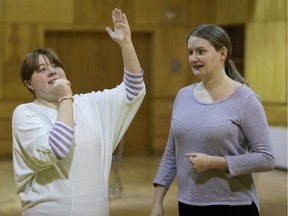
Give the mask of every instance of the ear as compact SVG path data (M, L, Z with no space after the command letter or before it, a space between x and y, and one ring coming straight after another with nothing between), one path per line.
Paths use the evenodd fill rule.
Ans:
M227 48L226 47L222 47L220 50L220 53L221 57L220 58L225 61L227 56Z
M31 81L29 81L25 80L24 83L27 88L32 91L34 90L33 86L31 85Z

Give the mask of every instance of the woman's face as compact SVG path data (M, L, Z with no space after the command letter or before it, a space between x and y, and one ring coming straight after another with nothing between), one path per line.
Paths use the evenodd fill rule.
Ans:
M194 74L196 76L201 79L206 78L218 72L220 72L224 70L224 64L227 53L226 47L219 50L221 51L216 51L216 49L211 45L209 41L202 38L191 36L188 40L189 63Z
M50 101L51 100L55 100L55 97L53 93L53 86L56 79L66 79L66 76L64 71L61 67L57 67L52 63L49 60L45 55L39 55L39 64L36 70L34 71L30 80L25 82L26 86L33 91L36 98L39 98Z

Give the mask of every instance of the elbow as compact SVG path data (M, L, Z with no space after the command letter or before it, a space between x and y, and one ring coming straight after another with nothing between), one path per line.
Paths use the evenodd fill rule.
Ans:
M266 165L265 167L266 171L271 171L275 169L276 160L275 159L273 155L269 155L266 159Z

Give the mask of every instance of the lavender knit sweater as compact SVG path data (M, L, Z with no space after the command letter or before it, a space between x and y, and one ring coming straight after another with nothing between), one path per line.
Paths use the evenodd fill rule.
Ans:
M204 104L196 100L192 94L195 83L180 90L174 102L169 136L166 148L161 161L154 183L162 185L168 189L176 175L178 179L178 200L186 204L203 206L208 205L249 205L253 201L259 209L259 201L253 178L252 173L273 170L275 161L273 155L268 125L264 109L259 99L251 89L244 84L233 94L224 100L209 104ZM196 172L188 160L184 153L197 152L217 156L225 156L228 164L228 173L222 170L212 169L200 173Z

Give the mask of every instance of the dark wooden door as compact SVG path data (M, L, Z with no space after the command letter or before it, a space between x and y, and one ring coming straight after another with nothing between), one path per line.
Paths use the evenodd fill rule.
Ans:
M45 36L46 40L46 46L55 49L62 60L67 77L72 83L74 93L83 93L95 90L100 90L112 88L121 82L123 78L123 64L120 49L116 43L110 39L109 35L105 32L87 31L48 31ZM141 63L141 65L145 72L145 81L147 90L147 94L137 114L125 135L124 154L146 154L150 152L150 147L149 142L150 138L149 125L149 83L150 49L151 37L149 33L132 33L134 45Z

